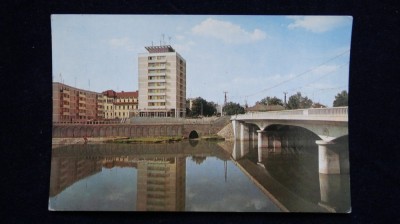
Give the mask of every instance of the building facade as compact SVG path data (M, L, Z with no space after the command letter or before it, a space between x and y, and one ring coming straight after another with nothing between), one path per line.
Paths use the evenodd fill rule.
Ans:
M76 88L57 82L53 82L53 92L52 96L53 100L53 113L52 118L54 123L79 123L91 121L97 121L107 119L122 119L138 115L138 91L132 92L116 92L112 90L108 90L101 93L94 92Z
M99 120L104 119L103 112L101 109L101 102L99 106L97 98L102 95L99 93L76 88L57 82L53 82L53 91L52 95L53 101L53 113L52 118L55 123L62 122L70 123L79 122L83 122L91 120Z
M145 47L148 53L139 54L138 61L139 101L138 110L139 108L139 116L154 117L185 117L186 111L186 62L171 46L167 45L165 46L153 46Z
M112 90L107 90L102 93L105 98L105 119L115 119L128 118L133 116L137 116L138 112L138 91L130 92L116 92Z

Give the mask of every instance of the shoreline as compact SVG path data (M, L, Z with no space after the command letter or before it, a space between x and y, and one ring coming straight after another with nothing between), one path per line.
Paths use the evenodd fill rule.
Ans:
M169 136L147 137L135 137L137 138L123 137L114 136L110 137L87 137L86 139L81 137L71 138L52 138L52 148L56 148L68 145L83 144L104 144L108 143L129 144L135 144L142 143L140 144L153 143L166 143L177 142L189 139L182 136ZM226 141L226 139L222 137L218 136L210 135L212 136L205 136L198 138L189 140L193 140L198 141L200 140L211 141Z

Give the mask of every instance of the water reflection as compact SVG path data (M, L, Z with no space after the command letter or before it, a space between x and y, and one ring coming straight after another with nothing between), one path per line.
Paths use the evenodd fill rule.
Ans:
M294 132L277 132L269 131L267 138L268 143L266 147L258 147L257 142L253 140L247 141L237 141L233 142L231 154L233 158L241 168L247 172L253 178L254 182L268 195L269 195L282 210L298 212L350 212L350 187L349 174L345 172L344 174L320 174L318 165L318 145L314 144L317 137L306 133L300 133L301 137L298 136L300 132ZM340 152L342 170L348 170L348 145L347 138L343 138L336 143L335 150ZM278 138L279 144L276 143Z
M318 174L318 146L310 144L312 140L296 140L295 144L289 139L297 139L289 136L278 148L276 143L267 147L258 147L257 141L218 142L188 141L171 144L143 144L131 145L125 144L75 145L53 149L52 158L49 208L53 210L105 210L134 211L255 211L274 212L283 211L306 212L345 212L350 209L349 176Z
M165 159L166 158L159 159L155 158L150 160L139 161L138 165L137 194L137 211L184 211L185 207L185 192L186 162L185 157L172 157Z
M280 211L230 160L230 155L215 143L205 142L199 142L194 146L188 142L166 144L144 145L107 144L99 145L76 145L53 149L51 174L50 199L49 207L53 210L111 210L134 211ZM249 203L243 204L247 199Z

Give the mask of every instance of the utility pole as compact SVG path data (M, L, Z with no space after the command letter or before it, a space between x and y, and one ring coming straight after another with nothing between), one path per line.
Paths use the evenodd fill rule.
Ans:
M286 110L287 104L286 97L287 93L288 92L284 92L284 106Z
M227 93L229 92L225 91L223 92L224 94L224 104L222 109L225 107L227 103ZM224 112L223 110L222 110L222 115L224 115L223 111Z
M224 107L227 103L227 93L229 92L225 91L223 92L224 94Z

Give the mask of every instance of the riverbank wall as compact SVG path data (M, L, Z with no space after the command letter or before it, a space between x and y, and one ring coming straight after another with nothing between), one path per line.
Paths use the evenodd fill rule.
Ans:
M199 137L203 136L216 134L229 123L229 117L225 117L214 122L200 123L191 122L177 123L150 123L134 124L130 123L112 124L53 124L52 131L52 138L79 138L83 139L85 137L89 138L124 137L128 137L132 138L137 137L147 137L168 136L166 137L180 136L188 138L191 133L195 132Z

